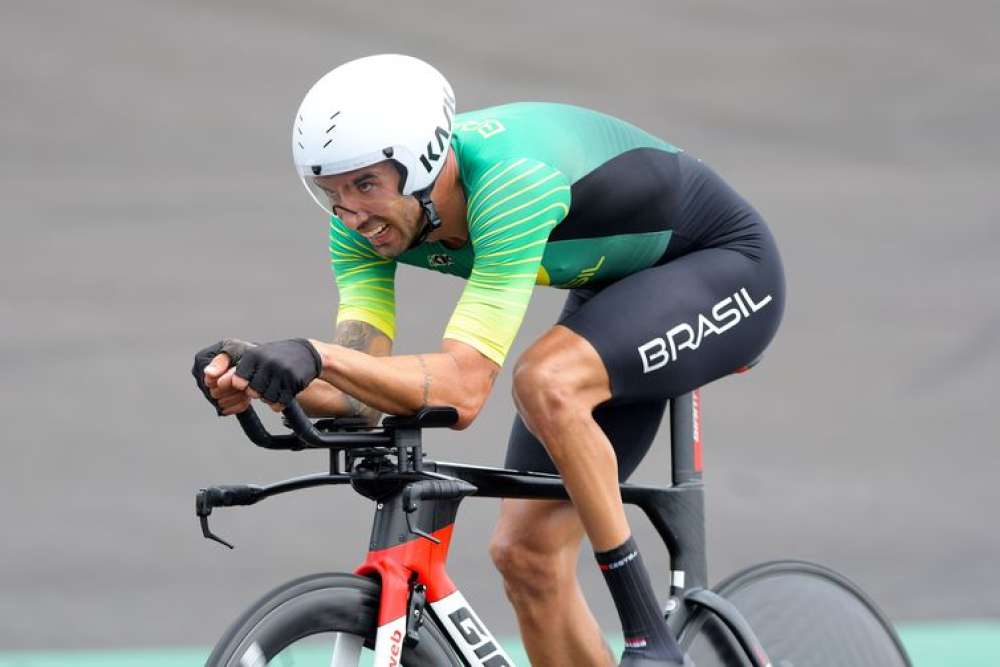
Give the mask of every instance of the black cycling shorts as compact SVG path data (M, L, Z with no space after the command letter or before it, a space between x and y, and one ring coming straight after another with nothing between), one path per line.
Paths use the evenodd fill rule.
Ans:
M702 212L710 208L727 211L728 223L714 225L719 232L710 239L673 239L662 262L605 286L572 289L557 323L587 339L600 355L610 377L612 398L593 412L596 420L609 438L617 456L620 481L628 478L646 454L656 434L668 399L686 393L756 362L775 334L783 314L785 294L783 269L774 239L760 215L700 162L690 168L699 180L696 196L691 197L686 210ZM510 436L505 468L555 473L556 468L540 443L517 416ZM684 230L700 228L696 220L682 221Z

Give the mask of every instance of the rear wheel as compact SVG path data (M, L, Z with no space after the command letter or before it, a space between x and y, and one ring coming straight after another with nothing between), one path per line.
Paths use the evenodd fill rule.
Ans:
M810 563L794 561L782 561L757 565L732 576L717 586L716 592L734 605L750 624L775 667L910 667L910 662L901 643L891 625L874 603L852 582L832 570ZM680 643L698 667L751 667L750 662L724 623L711 611L700 607L681 630Z
M370 665L372 661L379 600L379 584L373 580L348 574L316 574L292 581L272 591L257 602L234 623L218 643L206 663L206 667L263 667L270 664L279 667L357 667ZM415 647L404 649L402 664L408 667L435 667L463 664L434 618L427 613L420 630L420 641Z

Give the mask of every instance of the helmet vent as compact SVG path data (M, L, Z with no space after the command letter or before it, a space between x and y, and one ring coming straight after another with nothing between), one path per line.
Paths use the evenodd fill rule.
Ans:
M304 150L304 146L301 142L297 142L299 148Z
M336 124L332 124L326 131L326 134L329 134L336 126ZM333 120L342 112L338 111L337 112L333 114L330 118L330 120Z
M323 148L326 148L331 142L332 144L332 140L333 139L329 140L323 145Z

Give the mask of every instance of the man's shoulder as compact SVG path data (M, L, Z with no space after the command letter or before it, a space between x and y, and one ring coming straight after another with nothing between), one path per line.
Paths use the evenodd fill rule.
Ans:
M456 115L454 129L459 138L470 140L488 140L507 134L506 138L510 138L512 133L531 132L535 127L557 125L587 116L599 117L611 120L619 120L596 111L582 107L562 103L535 101L521 101L466 111Z
M543 163L561 172L573 183L602 164L625 152L638 148L653 148L673 153L680 151L675 146L626 121L604 113L583 107L553 102L516 102L508 104L469 111L456 116L453 142L465 185L470 186L489 169L504 160L524 159Z

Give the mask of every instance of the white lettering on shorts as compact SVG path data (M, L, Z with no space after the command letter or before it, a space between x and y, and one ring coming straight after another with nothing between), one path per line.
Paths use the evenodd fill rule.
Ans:
M666 331L663 337L656 337L637 347L642 364L644 374L661 369L671 361L676 361L682 350L697 350L708 335L721 335L766 306L773 300L769 293L762 300L755 302L745 287L736 292L715 304L708 314L700 313L695 323L680 323Z

